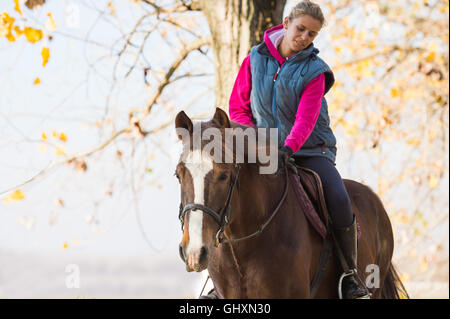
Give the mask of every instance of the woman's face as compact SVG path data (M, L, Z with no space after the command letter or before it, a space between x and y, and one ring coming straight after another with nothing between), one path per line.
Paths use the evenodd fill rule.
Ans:
M306 49L313 41L318 34L322 26L320 22L312 17L308 15L302 15L290 21L288 17L286 17L283 24L286 31L284 36L289 48L292 52L297 52Z

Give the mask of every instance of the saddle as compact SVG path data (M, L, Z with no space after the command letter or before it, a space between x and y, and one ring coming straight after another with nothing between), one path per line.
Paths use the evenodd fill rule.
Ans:
M328 224L328 213L323 192L322 184L319 175L312 170L290 163L291 165L295 165L295 170L289 170L290 180L299 202L301 208L309 222L322 238L324 241L327 234Z
M289 172L291 183L298 198L299 204L307 219L320 236L325 240L329 227L329 216L325 200L321 179L317 173L310 169L296 165L292 160L289 164L290 168ZM361 235L359 224L357 222L358 234L358 239Z

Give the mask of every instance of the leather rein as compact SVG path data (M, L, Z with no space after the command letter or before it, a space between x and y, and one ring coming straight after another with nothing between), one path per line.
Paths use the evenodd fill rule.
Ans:
M189 203L184 206L184 208L180 202L179 218L182 230L184 230L184 223L185 215L192 210L199 210L211 216L219 226L218 232L216 233L215 240L215 247L218 247L220 243L232 243L241 241L255 237L262 233L266 227L278 212L284 201L287 195L289 182L288 171L287 165L284 166L286 181L283 194L277 206L265 223L260 226L258 230L246 236L238 238L227 238L223 237L223 233L230 220L231 204L234 188L238 180L240 168L241 165L235 164L235 178L231 181L227 196L226 202L219 212L217 212L206 205L193 203Z

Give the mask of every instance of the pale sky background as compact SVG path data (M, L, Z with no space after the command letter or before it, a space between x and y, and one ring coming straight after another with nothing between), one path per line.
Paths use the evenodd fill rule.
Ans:
M21 297L59 295L92 297L102 293L91 289L84 292L64 293L64 265L71 263L82 264L89 260L99 272L106 273L95 260L118 257L105 265L118 265L118 260L142 262L163 278L180 278L187 288L181 292L183 296L199 293L200 274L186 274L178 253L178 244L182 236L178 219L179 193L178 181L173 176L179 146L174 135L174 128L171 124L167 129L140 142L135 148L136 155L133 160L127 160L132 147L127 137L121 137L100 155L94 155L87 160L88 170L84 173L77 173L71 168L61 166L23 188L26 199L9 205L0 200L0 259L10 260L7 270L0 271L0 297L16 296ZM100 144L114 130L127 126L126 109L144 107L153 89L145 86L141 72L133 72L124 80L128 64L134 62L134 56L124 56L117 68L117 82L113 84L113 72L117 58L116 54L122 47L121 35L129 32L142 14L144 6L133 5L129 0L113 1L120 20L100 15L106 8L107 1L71 0L48 0L46 5L25 16L45 23L47 13L51 12L57 26L53 41L43 40L35 44L28 43L23 38L12 44L0 38L0 192L20 184L55 161L61 160L50 146L42 152L41 133L51 136L51 132L66 132L68 143L51 142L63 146L68 155L82 153ZM183 64L180 71L191 69L196 73L204 72L212 75L176 82L163 98L169 107L155 107L147 129L157 126L183 108L190 116L214 111L212 55L210 51L207 57L194 53ZM36 281L18 282L16 276L5 275L19 268L28 273L34 265L59 272L53 289L30 290ZM144 55L154 69L160 69L173 61L176 51L161 38L152 35L144 49ZM111 288L113 296L154 295L144 289L127 291L124 286L139 283L139 279L125 279L122 289ZM349 159L338 154L337 166L343 177L358 176L362 171L348 171L346 163ZM326 46L331 40L324 29L314 43L324 57L330 49ZM114 121L100 131L95 122L102 121L107 103L110 107L107 116ZM382 23L376 15L368 22L357 19L359 9L352 10L351 19L355 23ZM42 68L41 47L50 47L49 64ZM13 12L13 0L0 0L0 11ZM175 283L159 296L178 296ZM399 28L385 34L392 42L403 33ZM204 35L208 33L205 19L198 13L195 21L203 27ZM135 200L130 189L131 182L138 186L140 199ZM117 150L122 150L124 159L122 163L115 156ZM149 278L147 286L158 286L157 275L152 282ZM30 278L41 276L40 271L29 273ZM40 77L41 85L32 85L36 77ZM113 191L111 197L104 195L109 188ZM286 13L294 2L288 1ZM58 205L58 199L63 200L63 208ZM150 168L152 172L139 174L134 172L144 172ZM372 177L368 171L367 178L369 184ZM112 272L121 267L111 266ZM124 269L135 264L129 262ZM359 161L357 154L352 160ZM138 217L143 229L139 228ZM92 43L86 44L86 37Z

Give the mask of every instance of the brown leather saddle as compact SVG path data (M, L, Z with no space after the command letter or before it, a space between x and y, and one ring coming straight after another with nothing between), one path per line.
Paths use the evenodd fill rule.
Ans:
M294 170L289 170L290 180L299 202L299 204L307 219L322 238L325 239L328 227L328 213L323 192L322 184L320 178L317 173L309 169L295 165L297 172L296 174Z
M295 169L289 170L290 179L302 210L310 223L322 238L324 241L327 235L329 227L329 216L326 204L321 180L318 174L312 170L297 165L292 162L290 162L291 168L295 165ZM358 239L361 235L359 224L357 224L358 230Z

